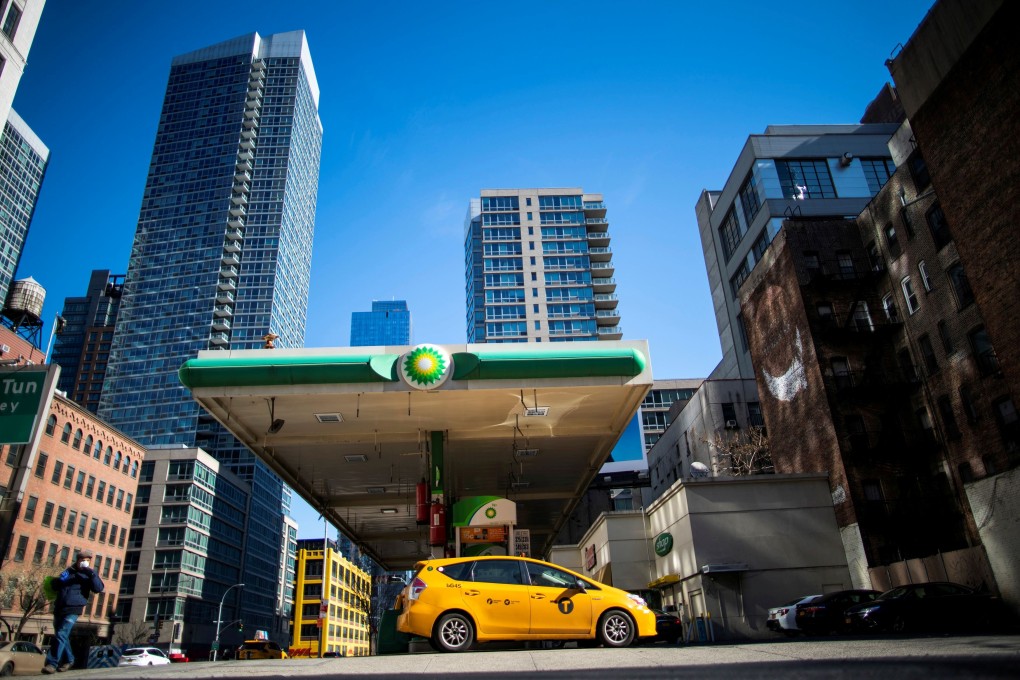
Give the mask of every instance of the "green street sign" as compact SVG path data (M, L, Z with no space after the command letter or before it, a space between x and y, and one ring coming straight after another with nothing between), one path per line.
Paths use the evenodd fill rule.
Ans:
M31 439L44 389L47 371L19 371L0 373L0 444L27 444Z
M671 534L667 532L663 532L655 539L654 546L654 550L657 555L661 557L667 555L672 550L673 544L673 538Z

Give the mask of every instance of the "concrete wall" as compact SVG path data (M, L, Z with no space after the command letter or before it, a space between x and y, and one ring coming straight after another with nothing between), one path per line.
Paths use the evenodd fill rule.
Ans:
M980 480L964 487L990 564L1001 596L1016 611L1020 611L1020 572L1016 569L1020 561L1020 468L1015 468L1007 472Z

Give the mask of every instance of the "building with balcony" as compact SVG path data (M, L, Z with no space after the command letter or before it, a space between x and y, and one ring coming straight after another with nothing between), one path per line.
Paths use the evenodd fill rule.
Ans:
M252 537L246 533L247 510L251 502L251 487L208 453L196 448L153 448L140 469L135 507L131 516L119 602L114 619L129 630L139 625L151 631L150 643L170 651L183 651L193 658L206 658L217 635L217 617L221 600L225 603L219 635L221 649L235 647L262 628L249 608L243 593L227 592L234 584L243 583L243 556Z
M289 499L280 478L204 411L180 385L177 372L184 362L206 349L231 350L261 348L271 332L279 347L301 347L304 341L322 133L318 110L319 88L304 32L300 30L263 37L255 32L173 58L113 338L99 413L148 446L202 448L251 487L250 502L245 511L240 560L245 622L283 645L290 638L289 621L278 608L281 555L285 550L283 520ZM210 572L204 578L225 587L233 576ZM131 611L133 620L149 612ZM193 622L207 626L208 617Z
M471 199L465 225L465 263L468 342L489 343L524 342L557 342L581 340L618 340L622 338L608 219L602 194L586 194L580 188L552 189L484 189L478 198Z
M0 137L0 204L4 205L0 213L0 300L6 301L10 286L18 266L34 212L49 158L49 149L12 108L5 120ZM4 66L0 60L0 70Z
M370 627L369 622L372 576L342 555L336 542L325 539L302 539L297 542L297 572L291 654L296 657L306 656L319 657L325 652L338 652L345 656L368 656L370 652Z
M411 315L405 300L378 301L373 300L371 312L352 312L350 346L368 346L411 345L412 327Z

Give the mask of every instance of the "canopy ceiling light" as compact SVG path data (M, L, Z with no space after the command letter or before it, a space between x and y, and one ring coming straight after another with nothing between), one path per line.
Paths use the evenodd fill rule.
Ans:
M267 434L276 434L285 426L285 420L276 418L275 415L275 397L273 397L269 400L270 416L271 423L267 431Z

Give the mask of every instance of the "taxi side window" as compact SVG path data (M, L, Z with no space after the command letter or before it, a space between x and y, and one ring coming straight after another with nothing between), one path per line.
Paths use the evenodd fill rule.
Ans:
M478 582L518 585L522 584L521 570L518 562L509 560L480 560L475 563L472 581Z
M453 580L463 581L467 581L471 580L471 568L475 563L473 560L459 563L442 566L442 573Z
M576 578L572 575L568 573L554 568L539 564L529 562L527 564L529 577L533 586L549 587L570 588L575 584Z

